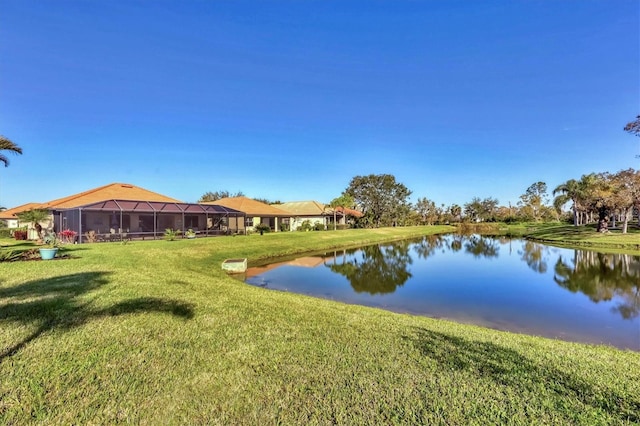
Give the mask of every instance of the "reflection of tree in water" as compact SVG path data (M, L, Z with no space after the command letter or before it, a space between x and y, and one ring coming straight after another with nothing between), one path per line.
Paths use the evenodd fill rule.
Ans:
M336 272L346 277L355 291L359 293L366 292L373 294L382 294L394 292L397 286L403 285L411 276L407 269L408 265L412 263L409 253L410 243L405 241L386 245L378 245L365 247L360 250L361 256L350 260L345 259L343 263L328 265L332 271Z
M426 236L420 241L414 244L413 248L417 255L422 259L426 259L434 254L436 250L444 247L445 242L442 236L438 235L429 235L431 236Z
M610 254L579 250L575 250L572 266L561 257L556 262L554 279L556 283L572 292L581 292L589 297L593 302L607 301L617 297L622 301L611 310L618 313L625 319L632 319L640 315L640 257L623 254Z
M461 235L455 234L457 235L453 235L449 245L451 251L456 252L460 251L462 249L464 237Z
M498 257L499 253L499 247L498 242L494 239L490 237L481 236L477 235L473 235L468 237L465 243L465 248L466 252L471 254L475 257L484 257L489 258L494 257Z
M546 273L548 268L545 256L543 255L548 254L548 248L541 244L530 241L526 241L523 247L523 250L519 252L522 260L526 262L529 267L534 271L540 273Z

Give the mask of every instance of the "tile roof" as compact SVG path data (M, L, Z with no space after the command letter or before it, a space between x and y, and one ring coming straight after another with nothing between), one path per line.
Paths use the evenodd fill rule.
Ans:
M219 205L241 211L245 213L249 216L268 216L289 217L293 215L289 211L260 202L243 196L238 197L231 197L209 202L204 202L200 204L208 204Z
M296 216L319 216L327 213L325 205L316 201L299 201L295 202L288 202L278 205L282 208L292 213Z
M179 200L156 193L137 186L125 183L113 183L69 196L44 203L39 206L39 208L56 209L60 209L73 208L102 201L115 199L122 200L152 201L167 202L182 202Z
M29 210L36 208L42 204L40 203L28 203L0 212L0 219L6 220L17 219L16 214Z
M347 214L348 215L356 217L363 217L364 215L363 213L357 210L352 209L343 207L336 207L335 209L336 211L341 213L343 212Z

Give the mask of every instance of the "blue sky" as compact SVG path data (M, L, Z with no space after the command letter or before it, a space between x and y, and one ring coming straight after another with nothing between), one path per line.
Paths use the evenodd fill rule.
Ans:
M0 169L0 206L11 207L31 201L43 202L113 182L127 182L192 203L208 190L243 191L247 196L290 201L314 199L325 203L340 195L355 175L389 173L413 191L412 201L422 196L444 204L469 202L474 196L498 198L501 204L514 203L530 184L544 180L550 188L585 173L640 168L640 141L621 129L640 112L640 4L637 0L493 1L58 1L2 0L0 19L0 132L23 148L23 156L10 156L11 166Z

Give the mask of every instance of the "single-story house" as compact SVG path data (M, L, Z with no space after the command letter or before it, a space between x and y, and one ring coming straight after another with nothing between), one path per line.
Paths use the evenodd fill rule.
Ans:
M11 229L18 228L30 225L27 223L22 223L16 215L23 212L29 210L38 208L40 205L40 203L32 203L34 202L25 204L9 209L0 212L0 220L4 221L7 227ZM50 222L41 224L46 227L50 225Z
M306 220L313 226L319 224L326 228L330 220L328 211L324 204L314 201L297 201L295 202L288 202L277 205L281 208L289 212L291 217L290 222L290 230L293 231L297 230Z
M295 202L286 202L277 206L291 213L292 217L290 223L290 230L297 230L306 220L313 226L319 224L326 229L336 220L337 224L346 225L348 216L357 217L361 217L364 215L360 212L349 208L338 207L334 209L316 201L299 201Z
M330 209L331 213L335 209L337 219L337 223L341 225L348 225L348 217L356 218L360 218L365 215L361 212L354 209L343 207L337 207L334 209Z
M263 203L243 196L237 197L229 197L214 201L201 203L207 205L214 205L221 206L244 212L246 215L245 226L247 230L253 230L257 225L262 224L269 226L273 230L277 232L281 229L282 223L287 223L292 215L291 213L278 207Z
M52 213L52 219L46 228L58 232L69 229L78 233L78 242L83 242L91 233L101 238L111 240L125 237L132 238L153 238L162 237L167 227L185 233L189 228L201 235L214 235L240 232L244 232L245 214L240 211L223 207L188 203L126 183L113 183L77 194L33 206L32 208L47 209Z

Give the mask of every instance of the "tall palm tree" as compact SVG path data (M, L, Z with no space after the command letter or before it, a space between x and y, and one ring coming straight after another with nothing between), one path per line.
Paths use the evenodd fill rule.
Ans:
M17 145L7 138L1 135L0 136L0 151L7 151L12 152L15 154L22 154L22 149ZM4 163L5 167L9 166L9 161L7 157L0 153L0 162Z
M560 194L554 198L554 206L559 207L570 201L573 203L571 207L573 214L574 226L579 226L578 211L580 207L580 200L582 196L582 189L580 184L581 183L573 179L571 179L566 182L559 185L553 190L553 195Z

